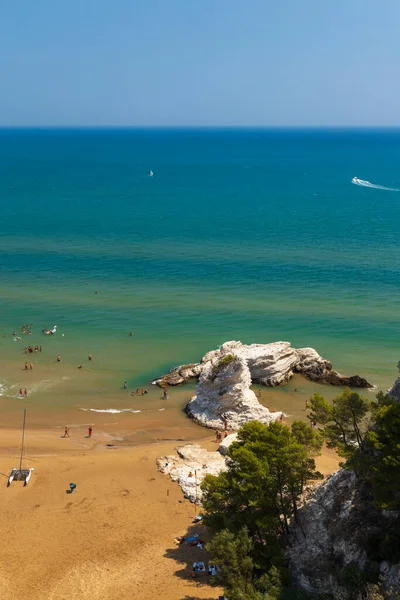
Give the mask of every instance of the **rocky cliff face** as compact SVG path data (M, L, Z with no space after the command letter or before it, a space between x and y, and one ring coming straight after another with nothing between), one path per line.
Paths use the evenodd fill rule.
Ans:
M257 420L267 424L281 417L281 412L271 412L260 404L250 386L252 381L248 364L245 358L231 354L222 354L211 360L207 360L204 364L196 390L196 394L187 405L187 413L200 424L212 428L219 429L238 430L246 421Z
M400 599L400 564L396 558L400 553L400 548L391 546L396 544L395 532L400 530L400 511L378 509L374 506L369 484L356 478L354 472L341 469L331 475L321 484L312 488L306 496L304 504L298 513L298 520L293 520L291 527L291 543L287 553L292 572L299 585L309 591L344 600L368 598L360 595L356 585L362 572L374 573L380 584L380 595L367 597L394 600ZM400 376L388 392L389 396L400 402Z
M281 341L268 344L257 344L245 345L238 341L230 341L223 344L219 349L208 352L202 359L200 363L180 366L164 376L153 381L162 387L168 385L179 385L194 377L199 377L208 364L212 366L229 353L246 362L249 369L252 382L256 382L273 387L287 383L294 373L299 373L314 381L336 385L343 385L362 388L373 387L365 379L358 376L346 377L333 370L330 362L323 358L312 348L294 349L290 343Z
M388 395L395 400L396 400L400 403L400 376L399 376L390 390L388 390Z
M373 507L372 500L368 489L357 482L353 472L341 469L331 475L322 483L309 492L304 505L299 511L297 522L293 521L291 527L291 545L287 552L292 574L300 586L310 592L327 595L327 598L339 598L343 600L354 600L365 596L358 596L357 581L361 572L366 569L370 572L374 570L382 585L384 597L391 600L400 599L400 564L391 565L374 554L376 536L381 535L383 530L390 528L400 516L394 511L383 511Z

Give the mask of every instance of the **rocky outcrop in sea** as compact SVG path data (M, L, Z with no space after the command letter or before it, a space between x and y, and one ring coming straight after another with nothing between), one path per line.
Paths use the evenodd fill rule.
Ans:
M332 370L332 364L322 357L312 348L295 349L287 342L245 345L237 341L231 341L223 344L219 349L208 352L202 359L200 363L181 366L153 382L163 387L169 385L179 385L195 377L199 378L196 393L187 406L188 415L201 425L211 428L237 431L246 421L255 420L267 424L282 417L282 412L271 412L259 403L256 396L249 386L256 382L272 387L287 383L294 373L300 373L313 381L355 387L371 387L368 381L358 376L346 377Z
M255 394L250 388L252 381L249 367L245 358L229 354L225 354L204 364L196 390L196 394L189 402L186 409L189 416L201 425L211 428L236 431L245 423L252 420L257 420L263 423L267 424L282 417L282 412L271 412L265 407L260 404Z
M193 378L199 378L209 364L213 365L226 355L231 354L246 362L250 372L251 381L271 387L282 385L288 382L294 373L299 373L311 380L321 383L361 388L373 387L367 380L357 375L348 377L340 374L332 369L332 364L327 360L323 358L312 348L294 349L289 342L282 341L265 344L257 344L245 345L238 341L230 341L223 344L219 349L208 352L199 363L185 365L175 368L169 373L152 381L161 387L181 385Z

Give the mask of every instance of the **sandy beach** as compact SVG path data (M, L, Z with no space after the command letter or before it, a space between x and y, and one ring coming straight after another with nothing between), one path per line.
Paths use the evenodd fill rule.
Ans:
M174 443L157 444L135 448L108 447L98 438L86 439L82 429L80 438L63 439L48 431L27 432L28 464L36 468L27 487L18 481L6 488L8 472L18 464L17 453L21 432L17 430L2 431L0 453L0 501L2 508L0 535L4 541L0 550L0 596L2 600L119 599L140 598L144 600L159 596L168 599L217 597L217 592L206 584L207 579L194 582L191 576L191 563L204 557L204 551L186 545L177 547L174 538L193 530L194 506L184 499L178 486L156 471L155 460L158 455L172 453ZM73 495L66 492L71 481L78 485Z
M132 447L110 445L108 434L97 432L92 439L87 438L85 428L71 430L71 439L65 439L52 430L26 430L26 444L29 454L23 466L33 466L35 470L27 487L18 481L6 488L8 472L17 465L21 431L17 429L2 430L0 445L0 501L2 508L0 535L3 540L0 550L0 596L2 600L70 600L153 599L158 596L168 600L217 598L219 590L208 586L208 576L193 580L191 574L192 561L205 559L205 551L185 545L177 546L173 538L197 531L204 539L208 539L201 526L192 524L196 508L183 498L180 488L167 477L157 472L155 461L157 456L171 454L178 443L172 441ZM337 457L333 451L325 451L317 465L322 472L327 473L337 468ZM70 481L77 484L76 492L67 493ZM210 436L204 443L210 448L215 447Z

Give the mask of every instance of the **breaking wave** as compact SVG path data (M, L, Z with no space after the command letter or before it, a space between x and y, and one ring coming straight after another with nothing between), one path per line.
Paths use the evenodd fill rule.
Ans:
M374 189L390 191L399 192L400 190L400 189L383 186L371 183L371 182L363 180L357 178L353 178L351 182L355 185L358 185L364 187L372 188Z

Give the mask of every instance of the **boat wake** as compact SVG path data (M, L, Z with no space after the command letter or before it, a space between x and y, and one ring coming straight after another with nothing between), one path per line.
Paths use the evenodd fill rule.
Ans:
M383 186L375 184L372 183L368 181L362 180L356 177L355 176L352 180L353 184L374 189L389 191L399 192L400 190L400 189Z

